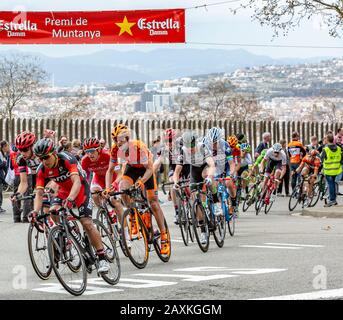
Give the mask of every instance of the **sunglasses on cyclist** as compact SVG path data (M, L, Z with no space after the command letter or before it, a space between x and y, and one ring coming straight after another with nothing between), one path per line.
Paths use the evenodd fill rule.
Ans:
M85 150L86 155L87 154L91 154L98 150L97 148L91 148L93 149L89 149Z
M28 147L26 148L20 148L22 149L18 148L18 150L21 152L26 152L30 150L30 148Z
M40 160L46 160L53 154L51 153L49 154L38 157Z

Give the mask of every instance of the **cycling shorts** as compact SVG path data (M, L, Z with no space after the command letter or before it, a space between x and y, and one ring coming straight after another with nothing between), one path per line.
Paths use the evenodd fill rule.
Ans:
M265 173L269 175L270 174L272 173L274 169L277 170L281 170L282 168L282 162L280 161L269 160L268 165L267 165Z

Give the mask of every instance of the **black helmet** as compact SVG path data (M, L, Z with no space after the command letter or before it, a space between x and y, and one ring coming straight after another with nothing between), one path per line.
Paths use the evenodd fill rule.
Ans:
M38 142L34 145L34 149L33 150L35 155L40 158L47 155L51 154L55 151L54 144L53 140L49 138L44 138L37 141Z

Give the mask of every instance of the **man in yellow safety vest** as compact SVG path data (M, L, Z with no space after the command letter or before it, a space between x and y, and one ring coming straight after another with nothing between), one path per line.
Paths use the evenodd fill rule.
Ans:
M337 204L336 199L338 190L336 190L336 185L335 180L338 175L342 172L342 166L343 160L341 147L334 143L334 137L332 133L328 133L327 136L327 145L324 147L321 155L321 159L323 164L323 172L326 178L328 186L329 192L329 200L325 206L326 207L330 207Z

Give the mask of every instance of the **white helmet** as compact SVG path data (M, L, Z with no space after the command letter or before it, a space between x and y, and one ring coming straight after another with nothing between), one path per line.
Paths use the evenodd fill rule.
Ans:
M280 152L282 149L282 145L279 143L275 143L272 147L273 151L276 152Z
M224 135L223 130L219 128L215 127L214 127L210 129L207 134L206 137L209 142L214 143L220 140L221 139L223 139Z

